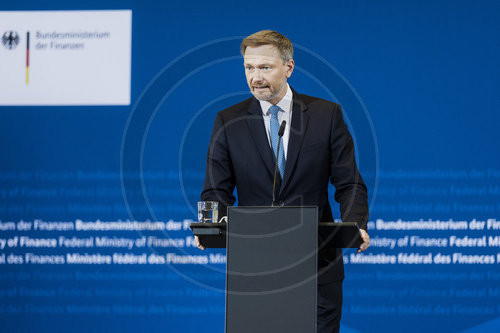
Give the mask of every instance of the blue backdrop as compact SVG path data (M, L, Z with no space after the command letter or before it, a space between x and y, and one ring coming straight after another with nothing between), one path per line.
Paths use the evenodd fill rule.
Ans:
M362 257L349 250L344 253L347 262L342 332L498 332L500 328L500 251L498 218L500 214L499 100L500 72L500 3L496 1L325 1L276 3L262 0L245 3L230 1L101 1L77 2L28 0L22 3L1 3L0 10L49 10L132 9L132 77L130 106L56 107L0 107L0 239L77 237L94 239L94 246L42 248L8 244L0 252L7 262L0 264L0 325L5 332L87 332L91 331L142 332L222 332L224 327L224 250L212 250L202 253L193 247L184 220L196 219L195 205L203 183L206 150L216 112L249 96L239 50L241 37L266 28L282 32L294 42L296 69L289 83L299 92L340 102L356 145L358 164L369 188L371 249ZM26 260L28 252L39 255L96 254L146 254L146 264L92 264L15 264L16 258ZM148 230L34 230L18 230L20 220L31 222L84 221L168 221ZM134 240L133 248L97 247L96 236ZM207 259L207 265L181 263L183 257ZM11 231L8 221L17 224Z

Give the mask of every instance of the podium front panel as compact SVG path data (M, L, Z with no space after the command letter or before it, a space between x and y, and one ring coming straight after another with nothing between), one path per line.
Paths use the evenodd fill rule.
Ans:
M318 214L317 207L229 207L226 241L227 250L226 311L226 333L235 333L316 332L317 264Z

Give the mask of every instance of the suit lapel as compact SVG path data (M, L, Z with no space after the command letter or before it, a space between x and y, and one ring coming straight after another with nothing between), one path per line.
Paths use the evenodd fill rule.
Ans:
M306 111L307 107L301 99L299 98L297 93L292 88L293 94L293 100L292 117L286 162L284 176L280 192L281 194L288 183L293 172L307 127L309 117Z
M267 134L265 129L264 122L262 114L262 110L258 101L254 98L252 98L249 109L248 110L249 116L247 120L251 135L262 158L262 159L272 178L274 173L274 159L272 150L269 143Z

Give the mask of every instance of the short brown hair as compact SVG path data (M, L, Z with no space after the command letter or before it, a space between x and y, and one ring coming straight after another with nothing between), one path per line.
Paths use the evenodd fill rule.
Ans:
M263 45L270 45L274 46L278 49L280 57L281 57L284 63L289 60L293 58L293 46L291 42L288 38L281 34L275 31L269 30L262 30L251 35L245 38L242 42L240 48L241 54L244 55L247 47L255 47Z

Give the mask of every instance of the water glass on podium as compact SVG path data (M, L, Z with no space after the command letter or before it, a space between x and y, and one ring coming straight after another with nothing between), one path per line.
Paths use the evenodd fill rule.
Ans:
M218 202L214 201L202 201L198 202L198 222L207 223L218 223L218 211L219 207L218 206Z

